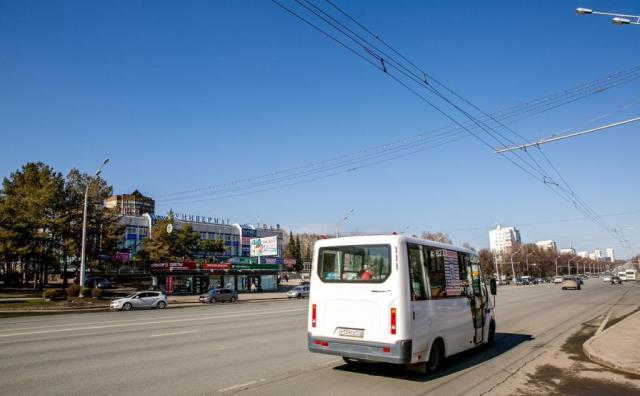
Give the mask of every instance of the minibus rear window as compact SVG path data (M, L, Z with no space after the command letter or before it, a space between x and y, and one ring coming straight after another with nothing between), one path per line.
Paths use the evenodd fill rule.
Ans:
M387 279L391 271L391 249L390 245L355 245L353 246L348 246L326 247L319 250L318 263L318 275L323 281L328 282L380 283Z

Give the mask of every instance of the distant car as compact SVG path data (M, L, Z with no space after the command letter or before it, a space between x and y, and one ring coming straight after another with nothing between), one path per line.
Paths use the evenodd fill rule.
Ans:
M605 275L602 279L603 282L610 282L611 280L611 276L607 275Z
M581 288L581 281L575 276L572 275L562 276L562 282L561 284L562 290L573 289L580 290Z
M207 303L214 304L217 302L228 302L235 303L238 299L238 295L237 291L227 288L211 288L206 293L199 296L199 301L202 303Z
M105 289L113 287L112 283L107 279L104 277L97 276L93 276L91 277L87 277L85 280L85 286L90 288L94 288L96 287L98 288Z
M556 284L561 284L563 280L563 277L561 276L558 276L554 277L553 283Z
M168 305L167 298L163 293L155 291L145 291L143 292L137 292L123 298L119 298L111 301L109 309L116 310L128 311L136 309L155 309L153 308L164 309Z
M297 299L308 297L310 293L310 287L307 285L301 285L295 287L288 292L287 293L287 297L290 298L299 298Z

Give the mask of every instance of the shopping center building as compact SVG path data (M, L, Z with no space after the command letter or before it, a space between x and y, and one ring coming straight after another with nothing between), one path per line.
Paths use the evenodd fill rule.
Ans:
M225 253L213 260L208 256L208 263L204 260L175 263L151 263L152 284L170 294L191 294L205 292L209 287L216 286L229 287L239 291L249 291L253 283L259 291L277 290L278 284L277 279L278 273L285 264L290 265L290 260L283 259L283 247L285 232L279 225L251 224L232 223L229 219L217 217L179 213L172 213L173 225L179 229L189 224L194 231L199 233L201 239L220 240L224 241ZM124 261L133 260L141 249L143 240L151 235L153 224L166 217L153 213L141 212L140 208L154 207L153 200L135 191L134 193L115 196L108 199L113 207L121 208L121 222L126 226L121 251L117 259ZM250 257L251 238L277 237L277 254L273 256L257 257Z

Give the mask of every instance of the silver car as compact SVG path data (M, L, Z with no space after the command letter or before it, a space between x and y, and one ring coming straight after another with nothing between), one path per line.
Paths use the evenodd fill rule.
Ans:
M300 285L295 287L288 292L287 293L287 297L290 298L299 298L297 299L308 297L310 293L310 287L307 285Z
M142 292L136 292L126 297L113 300L110 305L110 309L115 310L129 311L135 309L152 309L154 308L163 309L168 305L167 298L163 293L156 291L146 291Z

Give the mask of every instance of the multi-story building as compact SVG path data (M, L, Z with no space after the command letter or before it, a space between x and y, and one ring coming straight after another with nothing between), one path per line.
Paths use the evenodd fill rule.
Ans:
M568 247L570 248L564 248L560 250L560 254L565 254L576 255L576 250L572 247Z
M137 189L130 194L114 195L105 199L104 204L106 208L118 208L119 213L123 215L140 216L146 213L149 214L154 214L155 210L155 201L152 199L143 195Z
M190 293L200 293L212 286L226 286L242 291L248 291L253 284L260 290L276 290L278 286L278 272L284 264L291 265L290 260L283 259L283 248L285 232L280 226L256 225L232 223L229 219L217 218L206 216L171 213L173 229L179 229L188 225L199 234L201 239L223 240L225 252L217 254L215 258L202 252L194 254L199 262L191 261L151 263L151 284L171 294ZM135 191L131 194L115 195L105 200L105 206L118 208L122 215L120 219L125 228L120 250L113 259L125 263L136 259L136 254L142 249L144 239L152 235L154 224L167 217L154 214L155 206L154 200ZM277 245L277 255L266 257L250 257L251 238L276 237Z
M587 251L581 251L577 253L578 256L584 258L588 258L589 256L589 252Z
M556 251L557 250L557 246L555 241L551 240L545 240L541 241L537 241L535 244L540 248L544 250Z
M521 243L521 238L520 231L514 227L503 227L498 224L497 227L489 232L490 246L491 251L495 254L502 254L508 252Z
M598 260L602 258L602 254L600 249L594 249L594 255L596 258Z
M606 251L606 253L610 261L613 262L615 261L614 249L612 248L607 248Z

